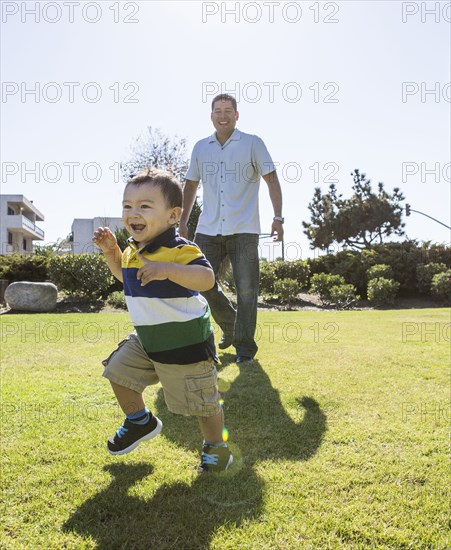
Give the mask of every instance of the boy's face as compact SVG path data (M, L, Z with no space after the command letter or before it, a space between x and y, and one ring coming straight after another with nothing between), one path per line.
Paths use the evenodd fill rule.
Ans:
M229 100L217 100L214 104L212 113L211 114L211 119L218 135L231 134L235 128L239 115L238 111L234 110L232 102Z
M180 218L182 209L178 207L172 208L167 205L166 201L159 188L151 183L145 183L140 185L128 184L124 190L122 219L126 228L138 245L143 246L147 245L159 235L178 222Z

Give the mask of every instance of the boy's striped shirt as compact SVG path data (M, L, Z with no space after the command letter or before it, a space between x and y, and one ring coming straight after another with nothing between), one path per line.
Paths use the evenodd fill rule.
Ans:
M140 250L133 239L129 238L129 245L122 254L122 270L124 286L124 292L129 313L140 340L150 358L162 363L187 364L205 360L212 356L217 361L214 343L213 330L210 320L210 311L207 301L198 291L190 290L168 280L154 280L143 286L137 278L137 271L144 264L136 254L137 250L148 260L164 262L173 262L184 265L199 265L212 267L203 254L195 244L179 236L174 228L170 228L159 236L151 243Z

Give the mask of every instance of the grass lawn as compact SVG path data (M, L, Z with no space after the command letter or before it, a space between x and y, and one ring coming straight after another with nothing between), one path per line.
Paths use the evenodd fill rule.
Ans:
M123 457L110 457L105 448L106 440L124 420L99 363L131 329L127 313L1 315L2 331L1 508L0 547L7 549L223 549L450 548L448 432L450 416L450 318L448 309L394 310L390 311L336 311L258 312L258 362L238 368L231 353L222 353L219 374L230 444L236 459L231 470L222 476L197 476L194 470L199 461L200 438L196 419L169 414L159 385L146 390L147 404L164 422L162 435Z

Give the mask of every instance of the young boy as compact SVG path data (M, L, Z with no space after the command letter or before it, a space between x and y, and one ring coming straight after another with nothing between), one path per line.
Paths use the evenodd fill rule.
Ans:
M128 247L122 253L110 228L98 228L92 239L102 251L113 275L123 283L128 310L136 330L103 362L105 369L103 375L108 378L126 419L114 436L108 439L107 448L112 455L123 455L135 449L140 442L157 436L163 427L161 421L146 408L142 395L146 386L161 382L167 407L172 413L197 416L204 440L199 473L226 470L234 458L223 439L224 419L217 386L216 354L208 304L200 293L213 287L215 278L212 268L196 245L178 235L176 228L181 216L183 195L181 185L171 173L162 170L148 169L131 178L124 189L122 220L130 236Z

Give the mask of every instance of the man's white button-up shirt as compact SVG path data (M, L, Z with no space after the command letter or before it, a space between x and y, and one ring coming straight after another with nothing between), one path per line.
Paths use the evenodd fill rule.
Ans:
M229 139L222 146L216 137L216 133L197 142L194 146L189 167L185 178L192 181L201 182L203 187L202 210L196 232L208 235L229 235L241 233L260 233L259 204L258 200L260 177L275 171L275 166L263 141L258 136L244 133L235 128Z

